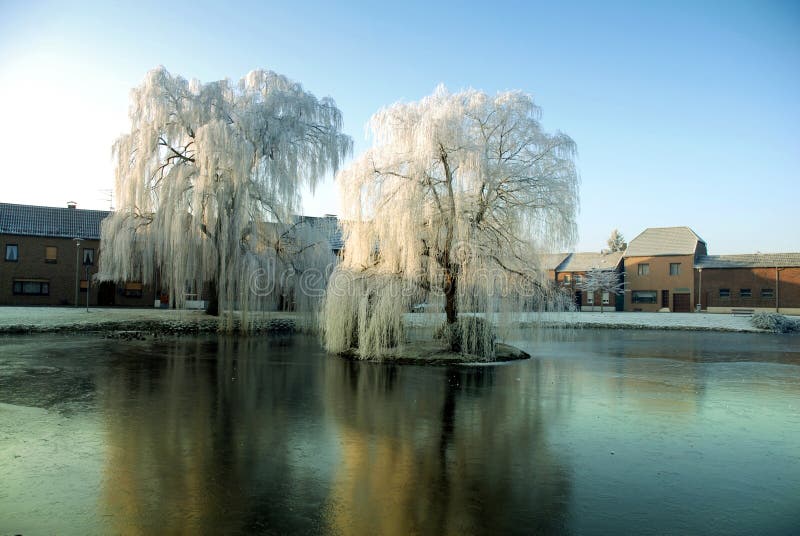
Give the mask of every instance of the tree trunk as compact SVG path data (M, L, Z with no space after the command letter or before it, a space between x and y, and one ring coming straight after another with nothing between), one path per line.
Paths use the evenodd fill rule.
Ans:
M445 298L446 327L449 337L450 350L454 352L461 352L461 341L462 335L459 331L457 322L458 318L457 301L457 279L454 275L451 268L448 265L445 269L445 286L444 290Z
M218 291L217 287L216 280L212 280L209 285L209 299L207 308L206 313L213 316L219 316L219 306Z

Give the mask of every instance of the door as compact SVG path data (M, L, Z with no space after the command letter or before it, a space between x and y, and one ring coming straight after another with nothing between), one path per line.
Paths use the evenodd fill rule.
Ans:
M662 294L661 305L662 308L669 308L669 290L662 290Z
M681 294L673 294L673 312L690 312L690 294L686 293Z
M575 292L575 304L577 308L578 311L580 311L582 306L582 291L578 290L576 291Z
M98 292L97 301L98 306L113 306L115 303L115 299L116 287L114 283L105 281L100 283L98 287Z
M620 293L615 296L616 304L615 302L615 307L616 311L624 311L624 294Z

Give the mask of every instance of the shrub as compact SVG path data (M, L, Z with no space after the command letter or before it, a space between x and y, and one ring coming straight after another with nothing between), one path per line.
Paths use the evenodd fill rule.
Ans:
M795 331L800 331L800 322L794 319L789 318L782 314L770 312L756 312L751 318L751 323L754 327L779 333L787 333Z

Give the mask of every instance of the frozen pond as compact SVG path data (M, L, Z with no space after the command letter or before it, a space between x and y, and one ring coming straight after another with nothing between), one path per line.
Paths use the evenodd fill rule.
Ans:
M580 330L521 343L534 359L497 366L418 367L355 363L327 357L312 337L232 339L212 337L123 342L90 336L0 337L0 534L208 533L391 534L557 533L570 534L792 534L800 527L800 337L733 333Z

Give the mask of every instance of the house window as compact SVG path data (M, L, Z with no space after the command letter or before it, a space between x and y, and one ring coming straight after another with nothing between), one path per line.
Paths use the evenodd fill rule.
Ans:
M649 264L645 263L642 263L638 264L638 275L641 276L645 276L649 274Z
M142 297L143 286L141 282L129 282L124 284L123 291L123 295L126 297L133 297L137 298Z
M654 291L632 291L632 302L642 304L655 304L657 299L657 292L653 290ZM639 265L640 267L643 265Z
M752 292L750 288L743 288L741 289L740 290L740 298L751 298L752 296Z
M563 277L563 282L565 283L569 283L570 281L570 276L569 274L565 274Z
M721 288L720 290L719 288L719 298L724 299L729 299L730 297L730 289L725 288Z
M83 248L83 260L82 264L87 265L94 265L94 254L95 250L92 248Z
M576 274L574 278L576 284L580 284L582 281L582 277L580 274Z
M671 276L675 276L680 275L680 268L681 264L679 263L670 263L669 268L669 273Z
M760 294L762 299L763 298L774 298L774 289L770 288L762 288Z
M13 283L12 292L16 295L22 295L45 296L49 295L49 282L46 280L15 280Z
M57 247L51 246L45 246L45 263L57 263Z
M5 253L5 261L14 262L18 261L18 244L6 244Z
M610 297L609 292L604 291L603 293L602 291L602 304L605 305L609 305L610 301Z
M586 296L587 296L587 304L590 305L594 305L594 293L592 292L588 292Z

